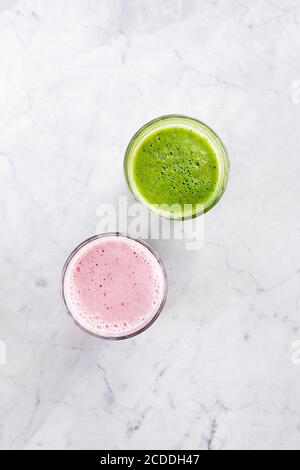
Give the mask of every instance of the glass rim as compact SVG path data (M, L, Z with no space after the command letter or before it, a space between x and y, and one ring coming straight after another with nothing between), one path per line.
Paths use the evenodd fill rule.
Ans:
M169 114L158 117L144 124L132 137L126 149L124 158L123 167L124 175L129 189L134 199L149 211L156 214L157 216L171 220L186 220L193 219L208 212L210 210L219 202L227 187L229 177L230 165L229 155L226 147L223 142L214 130L206 124L196 118L181 114ZM135 144L139 145L143 142L143 138L138 143L139 137L148 130L153 129L157 123L169 121L171 122L174 120L180 120L186 123L190 122L206 131L211 136L213 142L209 141L209 144L212 146L213 150L220 149L220 156L217 155L219 165L222 161L223 174L218 181L218 185L209 202L208 205L201 210L190 215L185 215L183 210L179 217L177 217L170 214L154 210L155 205L148 203L141 195L132 181L130 174L131 161L134 156L137 149L136 147L133 153L133 148ZM150 131L149 134L145 134L145 137L151 135ZM202 137L206 138L206 136L199 133Z
M108 233L103 233L92 236L82 242L74 248L66 260L63 267L61 278L60 293L66 312L76 326L86 333L98 339L113 341L119 341L132 338L144 332L153 325L160 315L166 303L168 292L168 283L167 272L161 259L157 252L147 243L143 240L137 239L125 234L118 232L106 232ZM120 237L128 239L143 245L155 258L159 265L164 283L163 293L163 297L155 314L147 324L131 333L114 336L105 336L90 331L84 327L76 320L69 307L65 295L65 281L68 268L75 255L83 248L98 239L106 238L109 237Z

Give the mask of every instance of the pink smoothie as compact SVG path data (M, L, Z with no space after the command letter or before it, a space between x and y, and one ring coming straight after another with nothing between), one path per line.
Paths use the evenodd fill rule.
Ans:
M133 335L142 330L154 320L159 312L165 300L166 284L165 272L161 264L149 248L137 241L123 236L110 235L99 238L94 238L82 245L71 257L65 269L63 283L63 294L67 309L77 324L89 332L101 337L115 338Z

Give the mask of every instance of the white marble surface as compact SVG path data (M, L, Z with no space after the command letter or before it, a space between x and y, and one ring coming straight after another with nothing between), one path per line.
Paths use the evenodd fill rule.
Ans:
M292 355L292 345L300 339L300 212L300 152L300 5L298 0L94 0L0 0L0 241L0 339L6 343L6 365L0 365L0 447L4 449L150 449L300 449L300 366ZM168 305L158 322L142 336L122 343L99 342L75 328L64 313L59 296L60 271L66 255L79 242L96 232L96 209L101 202L116 202L119 194L127 193L122 171L124 149L133 132L147 120L168 113L185 113L209 123L223 138L229 149L232 165L230 185L224 199L205 219L205 245L200 252L186 253L178 243L154 242L168 269L170 284Z

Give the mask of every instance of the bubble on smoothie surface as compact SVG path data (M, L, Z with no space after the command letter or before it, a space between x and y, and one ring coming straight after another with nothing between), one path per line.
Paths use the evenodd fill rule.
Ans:
M120 336L130 334L144 327L152 320L160 306L164 296L165 282L161 267L157 259L145 246L138 242L124 237L111 236L97 239L84 246L72 259L66 271L64 286L64 293L68 309L74 318L82 327L95 334L102 336Z

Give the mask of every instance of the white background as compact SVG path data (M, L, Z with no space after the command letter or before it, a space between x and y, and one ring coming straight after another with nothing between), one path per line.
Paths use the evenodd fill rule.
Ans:
M292 344L300 340L299 157L300 77L300 4L295 0L55 0L0 0L0 339L6 343L6 365L0 365L0 447L34 449L146 448L185 449L300 449L300 367L292 357ZM142 336L122 343L102 342L82 334L65 315L59 296L60 272L65 259L76 244L95 233L97 207L102 203L116 203L119 195L127 192L122 170L123 153L131 136L146 120L168 113L183 113L199 118L216 130L228 147L232 165L229 188L221 203L205 217L205 246L198 252L187 253L180 243L156 242L152 244L161 254L169 275L170 289L167 307L157 323Z

